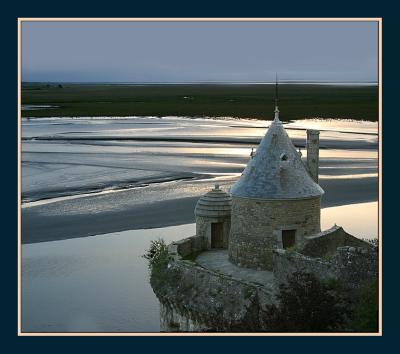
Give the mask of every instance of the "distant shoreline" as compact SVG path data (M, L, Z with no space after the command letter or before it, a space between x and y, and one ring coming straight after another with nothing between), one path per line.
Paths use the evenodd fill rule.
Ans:
M140 86L163 85L275 85L275 82L223 82L215 81L171 82L91 82L47 81L23 81L22 85L44 85L48 84L55 85L59 84L74 85L121 85ZM278 84L280 85L317 85L350 86L377 86L380 84L377 82L342 82L320 81L303 81L299 80L297 81L283 81Z
M275 86L270 83L215 83L205 82L203 83L61 83L22 83L22 104L26 106L36 106L35 110L22 110L22 117L60 117L139 116L231 117L250 119L273 120ZM379 113L379 89L375 84L355 83L292 82L279 84L279 105L282 121L305 119L312 117L328 118L333 117L371 121L378 121Z

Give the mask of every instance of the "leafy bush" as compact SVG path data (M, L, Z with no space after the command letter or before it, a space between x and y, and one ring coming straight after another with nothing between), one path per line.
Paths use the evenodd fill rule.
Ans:
M375 277L374 279L366 283L359 289L355 308L353 313L352 320L350 323L351 330L357 332L378 332L378 281Z
M169 259L168 251L166 243L163 239L153 240L152 239L149 250L142 256L149 261L148 266L152 274L156 271L158 271L167 266Z
M379 242L378 238L370 239L362 238L362 240L369 244L372 247L378 249L379 247Z
M278 296L279 305L272 305L268 307L263 317L263 322L270 331L283 332L332 332L342 330L348 316L349 315L345 300L340 289L340 285L335 282L321 282L312 274L300 272L295 272L288 279L288 283L280 285L280 292Z

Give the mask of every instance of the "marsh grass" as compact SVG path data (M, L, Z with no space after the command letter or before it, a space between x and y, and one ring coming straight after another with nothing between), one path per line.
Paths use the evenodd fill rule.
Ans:
M22 88L22 104L60 106L50 110L43 109L22 111L22 117L69 117L88 116L92 117L103 116L176 116L203 117L231 117L264 119L269 120L273 118L274 92L273 85L240 84L236 85L219 84L139 85L107 84L63 84L61 89L57 84L23 83ZM378 120L378 86L350 86L304 85L280 85L280 107L282 120L287 120L310 118L343 118L374 121Z

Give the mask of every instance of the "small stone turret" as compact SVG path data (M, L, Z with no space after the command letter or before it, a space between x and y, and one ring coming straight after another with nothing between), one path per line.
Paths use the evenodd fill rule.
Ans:
M213 189L198 200L195 208L196 226L196 235L204 238L207 249L216 248L227 248L229 235L231 224L231 196L220 189L217 183Z
M320 132L317 130L307 130L307 165L310 175L315 182L318 183L319 177L318 179L319 171L319 136Z

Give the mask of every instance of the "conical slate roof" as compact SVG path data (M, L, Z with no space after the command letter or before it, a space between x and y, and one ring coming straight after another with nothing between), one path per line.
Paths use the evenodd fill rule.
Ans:
M315 197L323 195L324 191L310 176L300 157L283 126L279 119L279 111L276 107L275 114L275 118L259 145L254 156L247 165L240 178L232 187L230 191L233 196L246 198L265 199L303 199Z
M215 188L200 198L197 203L195 209L195 215L205 217L217 217L230 216L231 212L231 198L230 194L226 193L219 188L219 185L215 185Z

